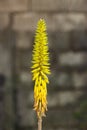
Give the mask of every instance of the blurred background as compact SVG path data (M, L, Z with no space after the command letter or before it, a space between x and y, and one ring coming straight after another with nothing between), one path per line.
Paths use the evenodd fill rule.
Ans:
M37 130L37 119L36 114L33 110L33 84L31 75L30 71L31 63L32 50L34 38L37 22L40 18L44 18L46 20L48 31L49 44L51 68L51 75L49 76L50 82L48 86L48 110L46 118L43 118L43 130L87 130L87 0L0 0L0 130Z

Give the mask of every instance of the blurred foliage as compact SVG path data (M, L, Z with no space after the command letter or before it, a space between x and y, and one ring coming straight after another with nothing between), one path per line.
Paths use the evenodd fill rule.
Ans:
M87 99L85 100L80 103L79 110L74 113L75 120L76 118L79 124L79 127L84 130L87 130Z

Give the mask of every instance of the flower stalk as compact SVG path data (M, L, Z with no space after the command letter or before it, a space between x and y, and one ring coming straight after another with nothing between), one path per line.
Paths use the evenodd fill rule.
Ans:
M42 128L42 117L45 116L45 112L47 111L47 84L49 83L49 79L48 79L47 75L50 74L50 68L49 57L48 40L46 30L46 24L44 19L40 19L38 22L36 32L34 44L33 48L32 61L32 72L31 70L32 74L32 80L34 80L34 106L34 110L36 111L38 119L38 130L41 130Z

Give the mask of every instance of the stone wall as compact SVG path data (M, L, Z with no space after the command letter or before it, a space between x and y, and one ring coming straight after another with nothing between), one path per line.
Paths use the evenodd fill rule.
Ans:
M14 129L15 124L14 121L18 125L19 129L33 129L31 130L37 129L37 121L35 113L32 108L33 108L33 85L31 77L30 69L31 65L31 55L33 43L34 36L37 22L39 18L43 18L46 20L48 31L49 43L51 63L51 76L49 77L50 81L50 85L48 87L48 108L47 117L43 119L43 129L56 130L76 130L78 129L76 120L73 115L75 111L79 106L79 101L84 96L87 89L87 80L86 82L87 74L87 60L86 62L87 56L87 0L0 0L0 72L7 76L7 80L5 90L5 129ZM16 102L13 101L16 99Z

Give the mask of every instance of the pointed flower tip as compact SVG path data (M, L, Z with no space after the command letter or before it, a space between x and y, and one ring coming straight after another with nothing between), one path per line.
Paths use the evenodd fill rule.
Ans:
M38 22L37 25L37 29L39 29L35 31L37 32L38 30L45 31L46 29L46 24L45 20L41 18Z
M38 22L39 23L45 23L45 20L42 18L40 18Z
M42 18L40 18L39 21L44 21L44 22L46 21Z

